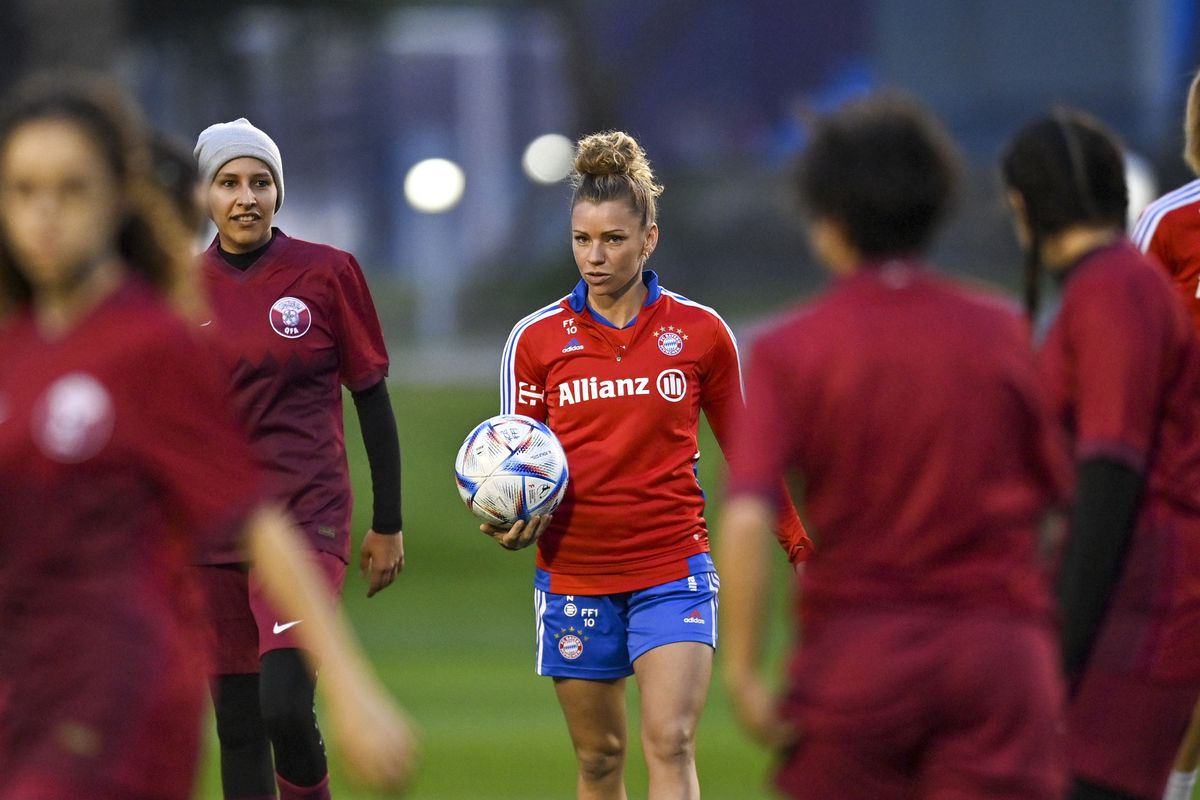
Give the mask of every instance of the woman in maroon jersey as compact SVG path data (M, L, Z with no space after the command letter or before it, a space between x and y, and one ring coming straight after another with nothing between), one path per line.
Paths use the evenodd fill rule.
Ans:
M1037 554L1043 514L1065 491L1065 461L1039 387L1025 323L1011 304L935 274L922 258L950 201L956 173L953 147L938 122L908 99L873 97L856 101L818 122L795 173L814 253L835 278L824 293L785 315L755 340L746 371L747 406L731 458L730 492L717 533L723 585L725 679L741 722L758 740L782 753L775 785L789 797L816 800L1060 800L1066 777L1060 730L1062 693L1052 625L1052 601ZM768 573L764 549L777 478L784 472L801 482L815 546L801 583L797 638L780 703L761 676Z
M1057 414L1072 437L1077 493L1058 581L1064 665L1073 690L1068 713L1068 753L1074 778L1071 800L1160 800L1176 750L1200 690L1200 402L1200 346L1163 270L1149 263L1124 235L1127 198L1122 155L1116 139L1099 122L1079 112L1061 110L1027 125L1010 143L1001 161L1019 239L1027 254L1031 312L1036 310L1039 273L1047 269L1060 287L1060 300L1046 320L1038 355L1040 371Z
M224 380L178 314L199 311L184 227L151 176L149 155L138 114L119 91L106 82L74 75L70 80L37 78L21 85L0 109L0 295L15 315L0 335L0 578L0 797L4 800L116 800L191 797L207 661L198 634L199 596L187 568L199 548L242 542L275 602L306 621L306 644L321 656L339 741L364 778L390 786L405 780L412 746L405 724L367 669L284 514L262 503L264 479L232 417L226 414Z
M358 416L371 474L374 504L372 526L363 539L358 559L362 573L370 576L368 596L393 583L404 562L400 504L400 452L387 385L388 355L370 294L357 262L349 253L287 236L271 224L285 197L281 152L268 135L243 119L212 125L199 135L195 151L208 211L218 233L200 260L212 314L202 324L227 373L236 410L272 480L274 498L285 505L309 543L315 561L336 593L340 592L350 554L351 491L343 434L342 388L350 390ZM316 677L300 654L302 621L278 611L260 593L252 570L249 577L238 567L239 554L215 550L205 555L204 577L216 641L214 693L224 792L230 798L274 796L276 783L284 800L329 798L327 762L312 702Z

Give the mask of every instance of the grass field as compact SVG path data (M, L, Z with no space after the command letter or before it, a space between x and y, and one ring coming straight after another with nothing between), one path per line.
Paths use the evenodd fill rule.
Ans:
M533 672L532 551L507 553L479 533L473 518L463 507L454 488L452 460L462 439L474 424L498 411L496 389L392 387L403 451L403 481L407 569L395 585L367 601L364 581L353 571L346 582L345 608L379 675L420 725L424 750L419 779L409 796L422 800L534 800L573 797L575 760L550 681ZM753 800L770 796L763 790L769 760L736 730L717 674L698 736L698 764L704 797L714 800ZM347 440L358 499L354 531L360 536L369 522L369 484L356 421L352 412L347 417ZM701 476L710 498L710 519L722 464L719 451L706 428L702 442ZM209 743L195 798L221 798L211 721ZM647 783L639 746L632 745L627 771L629 797L645 797ZM340 800L374 798L380 796L355 789L338 770L336 752L332 756L334 796ZM637 743L636 686L630 681L631 743ZM780 620L786 600L780 595Z

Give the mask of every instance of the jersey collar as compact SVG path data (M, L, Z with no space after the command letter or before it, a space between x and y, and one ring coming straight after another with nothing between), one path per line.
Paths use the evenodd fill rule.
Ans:
M642 271L642 280L647 289L647 296L642 307L648 307L658 300L662 293L657 274L652 270L647 269ZM575 313L580 313L585 309L588 292L587 283L581 278L567 298L570 307ZM615 327L602 317L589 309L589 313L598 321L611 327Z

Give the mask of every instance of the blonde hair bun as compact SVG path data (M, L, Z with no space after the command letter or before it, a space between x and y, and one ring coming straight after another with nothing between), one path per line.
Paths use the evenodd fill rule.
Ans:
M623 131L606 131L585 136L577 142L572 185L575 191L574 203L581 199L599 201L621 197L627 197L646 223L653 222L656 215L656 198L662 193L663 187L657 184L646 153L633 137Z

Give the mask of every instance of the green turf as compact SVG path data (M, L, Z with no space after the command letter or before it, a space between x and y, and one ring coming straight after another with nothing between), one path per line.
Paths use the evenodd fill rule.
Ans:
M396 584L368 601L363 580L353 570L347 580L344 606L379 675L420 725L424 753L418 782L410 796L419 800L532 800L573 797L574 762L567 733L549 681L533 672L532 552L508 553L483 536L458 498L453 481L453 458L462 439L474 424L499 410L496 389L392 387L403 450L403 480L407 569ZM768 797L763 788L769 760L740 734L732 720L717 674L698 735L698 767L705 798L749 800ZM355 512L355 531L359 536L369 522L369 482L354 413L347 416L347 440L357 497L363 498ZM712 500L719 482L720 452L705 428L700 474ZM221 797L211 720L209 742L196 799ZM645 768L635 743L626 769L629 797L646 796ZM342 800L379 797L353 788L339 771L335 752L332 759L334 797ZM631 742L637 743L636 688L630 682Z

